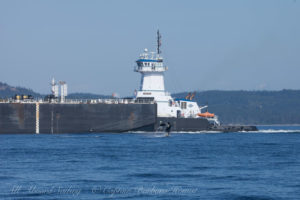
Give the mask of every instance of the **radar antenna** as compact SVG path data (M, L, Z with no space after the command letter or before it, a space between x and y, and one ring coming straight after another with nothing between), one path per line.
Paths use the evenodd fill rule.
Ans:
M160 48L161 46L161 36L159 32L159 29L157 32L157 54L160 54L161 52Z

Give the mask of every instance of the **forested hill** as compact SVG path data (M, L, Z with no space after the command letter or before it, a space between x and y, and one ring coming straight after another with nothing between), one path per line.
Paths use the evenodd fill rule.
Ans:
M197 92L195 98L199 105L204 105L208 104L208 111L217 114L219 117L220 121L226 124L300 124L300 90L283 90L279 91L211 91ZM172 95L178 98L184 98L187 94L186 92Z
M35 97L41 97L42 95L33 91L33 90L27 88L21 87L14 87L9 85L5 83L0 82L0 98L10 98L17 94L22 94L31 95Z
M220 120L224 124L296 124L300 124L300 90L263 91L219 91L210 91L196 92L195 99L199 105L204 105L208 104L208 111L217 114ZM9 98L17 94L29 94L35 97L44 97L42 95L33 91L33 90L20 87L13 87L0 82L0 98ZM73 93L68 96L68 98L84 99L95 98L110 98L110 96L85 93ZM184 92L171 95L175 98L183 98L189 93Z
M21 87L17 87L11 86L5 83L0 82L0 98L11 98L17 94L20 95L24 94L27 95L31 95L35 98L42 98L46 95L35 92L32 90L27 88ZM111 98L110 96L106 95L101 95L89 93L72 93L68 95L69 100L70 99L90 99L107 98Z

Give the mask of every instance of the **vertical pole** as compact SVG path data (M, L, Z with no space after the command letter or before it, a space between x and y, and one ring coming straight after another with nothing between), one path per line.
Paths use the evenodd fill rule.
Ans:
M37 101L36 106L36 134L39 134L39 104Z
M61 82L60 85L61 83L61 102L64 102L65 100L65 91L66 93L65 89L64 84L65 86L65 82Z
M51 112L51 134L53 134L53 116L54 118L53 114L54 116L53 111L53 107L50 109L52 109Z
M62 83L60 83L61 91L61 102L63 102L63 98L64 92Z
M159 29L157 32L157 53L158 55L162 52L160 50L161 42L161 36L159 32Z

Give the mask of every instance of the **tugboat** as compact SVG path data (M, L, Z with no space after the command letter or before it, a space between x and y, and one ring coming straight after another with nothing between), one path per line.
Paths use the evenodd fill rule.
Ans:
M139 91L136 92L136 101L141 102L154 101L157 105L157 116L156 123L151 127L143 128L144 131L155 131L160 125L169 123L172 127L172 131L182 132L191 131L219 131L226 132L249 131L255 131L258 129L254 126L225 126L221 125L218 119L218 116L212 113L206 112L201 112L208 106L199 107L197 103L193 100L195 93L189 95L184 99L173 99L169 93L165 91L164 78L164 74L168 69L168 67L164 65L161 53L161 36L158 30L157 33L157 52L149 52L148 49L144 49L144 51L136 62L137 65L134 67L134 71L141 74L141 82Z

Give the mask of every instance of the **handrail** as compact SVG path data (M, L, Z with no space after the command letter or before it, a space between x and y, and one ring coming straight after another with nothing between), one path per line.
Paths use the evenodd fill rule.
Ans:
M148 103L152 104L156 103L154 101L142 102L136 101L136 99L65 99L65 101L64 102L60 102L58 99L54 99L47 101L46 101L42 99L33 99L17 100L13 99L9 98L11 99L0 99L0 103L16 103L33 104L38 102L39 103L44 103L63 104L146 104L144 103L150 104Z

